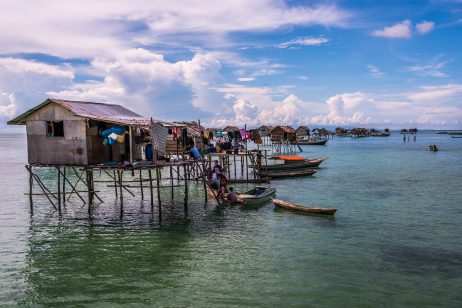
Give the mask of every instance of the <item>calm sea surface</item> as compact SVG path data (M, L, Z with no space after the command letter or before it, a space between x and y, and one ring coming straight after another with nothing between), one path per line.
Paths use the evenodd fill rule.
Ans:
M245 209L235 206L219 208L212 202L204 206L202 186L191 186L189 212L185 215L182 205L183 191L178 189L172 201L169 188L163 192L163 221L159 222L157 212L151 213L149 199L130 198L125 194L125 217L120 221L113 189L97 185L106 202L94 208L94 219L88 220L86 207L73 197L60 218L45 198L35 197L35 214L30 216L28 197L23 194L28 191L26 137L21 134L0 134L0 305L53 306L75 305L92 307L132 304L136 306L282 306L359 307L427 306L462 307L462 140L429 132L419 132L416 142L402 142L402 135L395 132L389 138L336 138L323 147L305 146L302 154L313 158L323 156L330 157L314 177L273 181L279 198L303 204L339 208L334 219L296 214L277 209L270 203L258 208ZM429 144L437 144L442 151L434 153L427 150ZM53 172L44 170L41 176L51 180Z

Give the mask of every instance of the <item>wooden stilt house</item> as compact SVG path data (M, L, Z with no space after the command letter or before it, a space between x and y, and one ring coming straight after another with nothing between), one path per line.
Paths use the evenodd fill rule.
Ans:
M117 162L124 161L131 161L142 158L142 149L140 137L141 127L150 127L151 121L119 105L56 99L49 99L11 120L7 124L18 125L26 125L28 150L28 160L30 164L57 165L89 165L113 161ZM102 135L104 131L115 129L117 126L117 134L113 135L117 137L109 144Z

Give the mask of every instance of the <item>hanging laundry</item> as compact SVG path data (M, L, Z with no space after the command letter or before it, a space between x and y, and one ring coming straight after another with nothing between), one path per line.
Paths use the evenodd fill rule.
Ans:
M240 131L240 135L243 141L244 140L246 139L246 130L244 129L240 129L239 133Z
M253 140L252 133L252 131L251 130L247 130L246 133L246 139Z
M176 140L178 136L178 132L176 127L174 127L172 133L173 131L173 140Z

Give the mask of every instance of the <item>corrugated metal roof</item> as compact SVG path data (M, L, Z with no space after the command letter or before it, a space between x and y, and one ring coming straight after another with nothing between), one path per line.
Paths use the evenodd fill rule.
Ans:
M89 119L125 125L133 125L150 126L150 119L145 118L138 114L126 108L119 105L111 104L89 102L64 100L58 99L47 99L45 102L29 110L8 122L8 124L19 125L24 125L27 117L50 103L58 104L72 113L76 116Z

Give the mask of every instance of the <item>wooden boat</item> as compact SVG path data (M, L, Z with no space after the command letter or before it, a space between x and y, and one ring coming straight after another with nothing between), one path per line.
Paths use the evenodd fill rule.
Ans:
M324 145L326 144L328 140L327 139L323 140L305 140L301 139L294 142L291 144L300 145Z
M282 171L297 170L309 168L315 168L319 166L322 162L328 159L328 157L323 157L315 159L308 159L303 157L297 156L276 156L270 159L283 161L283 164L272 164L262 165L259 169L259 171L264 172L275 171L279 170Z
M452 135L449 137L454 138L462 138L462 136L458 135Z
M241 193L238 194L239 198L244 204L245 205L260 205L265 203L270 200L272 196L274 196L276 192L276 188L268 186L256 186L256 187L248 191Z
M278 207L281 208L294 211L313 214L332 215L334 215L337 210L338 209L332 208L322 208L310 207L298 205L294 203L272 198L273 204Z
M220 203L228 205L232 204L251 205L249 206L256 205L260 205L265 203L270 200L272 196L276 193L276 188L268 186L257 186L252 189L242 193L237 193L239 201L238 203L220 199ZM209 197L215 199L217 192L214 193L208 186L207 189L207 193Z
M303 169L299 170L295 170L285 171L278 170L274 171L264 171L264 170L257 173L260 177L268 177L272 179L281 178L296 177L300 177L311 176L317 172L317 170L315 169Z

